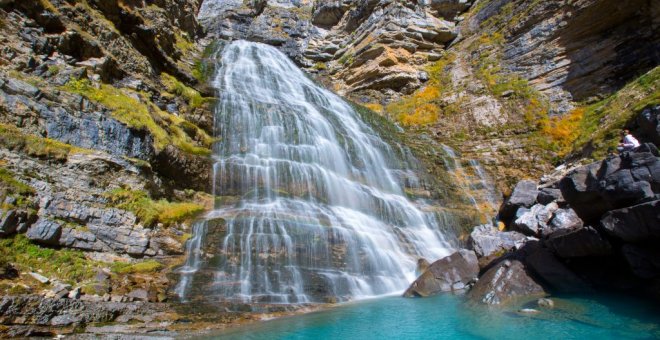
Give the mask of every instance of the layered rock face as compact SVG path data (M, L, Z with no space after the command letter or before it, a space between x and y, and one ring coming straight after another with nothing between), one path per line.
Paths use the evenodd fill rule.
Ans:
M210 32L224 39L244 39L262 42L277 46L303 67L309 67L312 72L321 72L329 77L339 93L357 97L362 94L378 98L395 96L399 93L409 93L428 80L428 74L422 70L429 62L438 60L444 48L459 35L454 18L469 8L470 3L465 1L432 1L428 2L357 0L329 1L257 1L247 5L242 1L213 0L205 2L200 12L200 19Z
M128 301L156 302L168 299L169 281L163 266L182 254L189 227L184 218L169 222L152 218L147 211L159 207L161 214L175 213L176 208L203 210L199 203L210 184L210 152L212 128L211 99L205 97L199 66L202 52L194 43L204 35L195 15L201 3L196 0L158 0L146 4L140 1L1 1L0 6L0 203L0 246L3 250L0 262L4 274L1 289L3 295L34 293L30 301L12 299L0 301L0 323L66 326L101 320L112 321L121 314L140 309ZM126 305L112 307L91 318L73 316L67 321L67 311L84 309L95 303L104 303L112 300ZM45 316L31 318L26 311L45 295L50 301L44 302ZM29 326L1 329L4 334L29 335Z

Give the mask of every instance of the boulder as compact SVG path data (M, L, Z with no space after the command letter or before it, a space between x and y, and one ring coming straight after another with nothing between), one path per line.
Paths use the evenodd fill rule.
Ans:
M543 236L547 237L551 235L558 235L572 231L581 228L584 224L577 214L574 210L570 208L564 209L559 209L555 211L549 224L542 232Z
M559 185L562 195L568 204L577 212L579 216L585 219L589 219L600 216L605 211L607 211L607 207L600 207L603 203L598 190L598 183L597 174L600 167L600 163L594 163L577 168L572 171L560 180Z
M477 278L479 271L478 261L475 253L469 250L461 249L453 254L444 258L434 262L429 267L420 277L416 279L404 293L404 297L424 297L433 295L442 292L462 289L472 281Z
M41 244L50 245L59 245L59 239L62 231L62 227L60 223L55 221L50 220L46 218L39 218L36 223L29 228L26 235L29 239Z
M545 243L559 256L563 258L568 258L594 256L605 256L611 254L612 248L608 240L603 237L598 231L588 226L575 229L568 232L558 232L549 236Z
M520 300L535 299L548 295L544 288L529 275L522 262L514 259L512 260L505 260L490 269L482 276L467 294L468 298L474 301L490 305L506 305Z
M536 182L528 180L524 180L517 183L510 197L505 202L500 211L500 218L506 221L507 220L514 216L519 207L523 207L530 208L536 203L536 199L538 195L537 185Z
M495 227L491 225L483 225L474 228L468 240L468 248L474 250L479 258L480 267L484 269L491 261L512 250L520 248L527 240L526 236L516 231L506 232L501 232Z
M432 10L436 11L438 15L447 19L452 19L461 13L469 8L472 2L468 0L431 0L427 2Z
M549 249L543 247L537 242L530 242L522 249L528 253L524 260L526 265L553 290L564 293L571 293L586 292L591 290L588 284L569 269L553 255Z
M660 277L660 250L653 246L645 245L641 245L625 244L622 248L622 252L633 273L637 276L644 279L650 279Z
M558 205L555 203L551 203L547 205L536 204L528 211L524 213L513 222L512 229L519 231L524 234L530 236L538 236L542 231L548 227L548 223L553 216L553 213L558 210Z
M560 189L552 188L544 188L540 189L537 198L538 203L545 205L547 205L553 202L562 203L564 202L564 200Z
M594 163L576 169L560 180L559 186L566 201L584 221L594 222L609 210L618 209L638 204L654 199L655 195L660 193L660 158L654 155L655 149L647 147L635 152L626 152L618 156L612 156L599 163Z
M660 145L660 105L655 104L645 107L640 113L637 118L637 122L643 135L651 141L657 145Z
M628 242L635 242L646 241L650 238L656 238L660 237L660 199L630 207L609 211L601 220L601 225L608 234Z

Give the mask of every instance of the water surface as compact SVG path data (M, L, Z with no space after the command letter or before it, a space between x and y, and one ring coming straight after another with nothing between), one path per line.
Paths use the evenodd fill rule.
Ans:
M540 313L533 315L523 315L516 310L498 309L468 305L461 296L446 294L426 299L409 299L397 297L390 297L345 304L328 310L248 325L202 338L207 339L440 339L650 339L660 338L660 316L658 307L644 301L619 296L596 296L585 298L554 299L556 306L551 310L539 309Z

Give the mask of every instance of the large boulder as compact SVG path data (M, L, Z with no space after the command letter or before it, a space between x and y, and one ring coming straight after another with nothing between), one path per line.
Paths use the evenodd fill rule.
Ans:
M569 258L593 256L605 256L611 254L612 248L608 240L601 235L598 231L591 227L587 226L578 228L568 232L558 232L551 235L545 242L557 255L563 258Z
M640 278L649 279L660 277L660 250L653 246L645 245L641 245L625 244L622 248L622 252L633 273Z
M609 210L618 209L638 204L654 199L655 195L660 193L660 158L656 156L655 149L646 148L640 148L638 152L626 152L618 156L612 156L599 163L595 163L575 169L560 181L559 186L565 199L583 220L593 223Z
M526 265L553 290L564 293L574 293L590 291L591 289L588 284L569 269L548 249L541 246L539 242L528 242L522 250L527 253L524 260Z
M656 238L660 237L660 200L653 201L621 209L609 211L601 220L601 224L605 231L611 235L627 242L637 242L646 241L652 238Z
M468 296L471 300L491 305L504 305L523 300L530 300L548 295L545 289L530 276L522 262L515 259L508 259L501 262L487 271L472 288L468 293Z
M474 228L468 240L468 248L474 250L479 258L480 267L484 268L493 260L512 250L520 248L527 240L526 236L518 232L513 231L507 232L501 232L495 227L491 225L483 225Z
M426 271L410 285L410 286L404 293L404 297L424 297L433 295L442 292L464 289L470 282L477 278L479 271L478 261L475 252L469 250L461 249L453 254L437 261L430 265Z
M564 199L562 195L561 190L556 188L543 188L539 190L537 198L538 203L545 205L547 205L553 202L560 203L564 203Z
M517 183L511 195L503 205L500 211L500 218L506 221L513 217L518 209L522 207L530 208L535 204L538 193L536 181L524 180Z

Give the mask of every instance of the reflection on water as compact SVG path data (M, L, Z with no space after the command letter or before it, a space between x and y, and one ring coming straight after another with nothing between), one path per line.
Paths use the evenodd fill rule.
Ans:
M210 336L201 337L208 339L424 339L637 339L660 338L660 308L647 302L618 296L597 296L586 298L554 298L555 309L542 309L538 307L539 313L524 316L515 309L504 310L467 304L462 297L446 294L426 299L408 299L392 297L346 304L329 310L249 325Z

